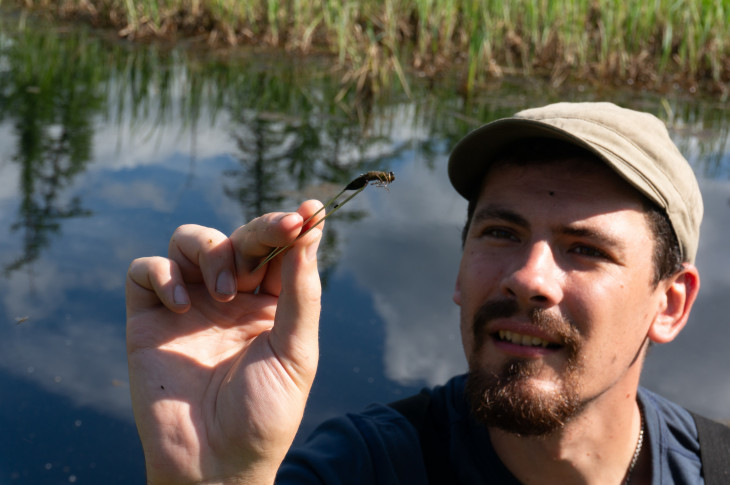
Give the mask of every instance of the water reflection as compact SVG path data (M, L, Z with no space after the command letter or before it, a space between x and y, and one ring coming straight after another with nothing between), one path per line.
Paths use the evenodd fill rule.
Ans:
M99 69L93 56L77 56L82 42L77 38L70 38L69 42L59 43L49 36L40 36L26 30L19 33L12 43L6 39L3 51L5 68L0 75L0 82L3 88L0 92L0 120L13 126L16 150L7 159L19 165L20 201L17 220L9 226L12 233L21 233L23 253L4 265L6 274L17 270L38 259L40 251L48 246L51 238L59 229L64 219L90 215L90 211L82 207L81 197L64 198L64 191L85 168L91 159L91 144L93 116L98 113L102 99L85 81L94 79ZM66 69L68 65L74 65L74 70Z
M437 170L425 171L416 161L421 155L412 149L399 168L398 186L385 196L371 192L361 203L374 214L388 214L381 219L368 218L348 231L348 243L338 270L346 273L361 286L371 292L375 309L382 316L385 326L384 362L386 377L402 383L435 385L466 369L461 346L458 309L451 299L460 257L460 233L467 206L451 188L445 175L445 158L441 155ZM383 248L382 252L369 251L368 248Z
M305 433L324 417L358 408L373 400L389 401L424 384L436 384L465 368L458 333L458 313L450 298L460 254L459 237L466 204L452 192L445 175L446 154L455 141L478 123L560 98L590 99L599 95L585 91L578 95L506 85L469 103L447 92L415 91L414 100L384 99L359 111L346 99L336 100L340 87L319 65L309 70L295 61L273 62L270 55L253 63L189 57L181 53L102 42L83 32L54 33L52 29L36 27L0 41L0 228L0 263L6 271L0 279L0 385L3 395L0 418L8 432L0 443L0 479L52 484L73 477L80 483L139 483L143 470L129 405L124 336L123 282L129 260L140 255L164 254L170 233L182 223L206 224L228 232L260 212L292 208L307 197L329 198L357 174L370 170L394 170L398 178L389 190L368 189L328 222L321 253L325 288L321 336L322 362L303 427ZM674 138L691 159L702 179L707 211L698 261L704 285L691 323L677 344L655 348L647 364L646 384L708 415L729 419L730 380L723 371L730 363L722 345L730 290L727 243L730 239L729 116L727 109L710 103L629 95L619 100L626 105L659 113L670 122ZM112 447L125 459L110 460Z

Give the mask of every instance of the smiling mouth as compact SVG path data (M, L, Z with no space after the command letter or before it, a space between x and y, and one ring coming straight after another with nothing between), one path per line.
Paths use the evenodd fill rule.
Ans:
M552 349L561 347L559 345L543 339L539 337L522 334L506 330L500 330L494 336L500 341L522 346L548 348Z

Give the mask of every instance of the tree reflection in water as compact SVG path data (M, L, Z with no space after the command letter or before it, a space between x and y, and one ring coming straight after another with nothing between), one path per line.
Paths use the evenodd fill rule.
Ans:
M7 68L0 73L0 121L13 123L18 145L11 161L20 165L20 191L22 195L17 220L11 227L11 232L22 232L23 254L4 266L7 273L17 270L36 260L42 250L48 246L52 235L58 232L64 219L91 215L91 211L84 208L80 197L64 198L64 191L73 184L75 177L84 171L91 159L93 132L93 120L103 105L103 98L94 85L100 70L94 55L84 55L86 47L83 38L73 37L62 43L56 41L55 37L24 30L11 42L4 42L2 56Z

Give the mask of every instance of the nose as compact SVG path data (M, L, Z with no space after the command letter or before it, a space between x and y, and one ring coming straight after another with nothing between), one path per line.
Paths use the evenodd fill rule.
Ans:
M563 296L562 281L564 273L556 262L554 252L548 243L544 241L539 241L525 247L525 252L516 258L511 269L505 273L501 286L501 290L506 296L517 299L519 303L528 307L540 307L547 308L557 304L561 301Z

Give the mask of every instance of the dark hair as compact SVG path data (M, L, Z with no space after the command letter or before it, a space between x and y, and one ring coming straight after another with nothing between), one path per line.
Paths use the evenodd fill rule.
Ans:
M647 199L645 205L645 214L650 230L653 234L654 244L653 258L654 268L654 277L653 284L656 286L660 281L673 275L680 271L684 262L678 240L669 220L667 214L663 210Z
M660 281L676 273L681 269L684 262L678 240L666 212L642 194L644 211L649 228L654 237L654 249L653 254L654 276L652 284L656 286ZM489 171L496 163L504 162L522 166L536 162L548 162L573 158L585 158L600 161L595 154L587 150L566 142L552 139L535 138L533 139L524 139L506 146L496 154L482 178L486 177ZM466 222L462 230L462 248L466 239L479 196L479 190L472 195L468 202Z

